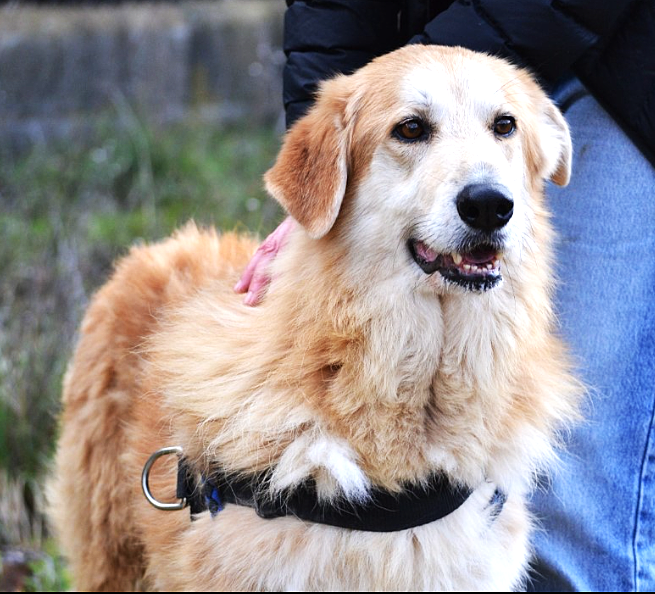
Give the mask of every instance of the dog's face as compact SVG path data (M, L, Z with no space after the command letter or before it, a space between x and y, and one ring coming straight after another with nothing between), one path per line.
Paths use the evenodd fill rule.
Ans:
M360 258L353 259L363 269L384 267L383 274L401 275L440 293L456 286L474 290L492 289L502 278L504 265L519 266L523 253L533 248L534 223L545 216L540 203L544 178L564 186L570 175L571 145L567 125L558 110L526 73L500 60L457 48L411 46L378 59L353 75L324 83L315 108L290 131L278 160L266 179L268 189L315 239L331 233L339 235Z

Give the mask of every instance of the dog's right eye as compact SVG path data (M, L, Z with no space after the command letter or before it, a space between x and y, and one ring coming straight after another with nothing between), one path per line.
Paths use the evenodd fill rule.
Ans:
M417 118L411 118L400 123L394 128L393 135L397 138L403 141L417 141L426 138L428 134L428 129L424 122Z

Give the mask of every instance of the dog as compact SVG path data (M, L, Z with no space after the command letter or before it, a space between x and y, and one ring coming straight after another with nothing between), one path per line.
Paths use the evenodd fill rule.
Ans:
M255 239L188 226L161 244L134 247L95 297L83 321L79 343L65 379L60 436L50 494L51 517L79 590L108 590L513 590L525 585L532 521L524 501L538 474L554 462L559 433L574 419L581 389L556 332L551 297L554 284L553 233L543 195L546 180L565 186L571 173L571 140L565 119L527 72L497 58L458 48L412 46L378 58L354 74L325 81L313 109L288 132L276 162L264 177L267 189L298 223L271 267L272 283L264 303L246 308L231 288L256 248ZM154 502L174 501L179 477L193 483L183 494L201 505L194 511L164 511L147 503L139 482ZM181 456L164 456L155 464L151 454L172 445ZM435 507L457 500L441 517L433 515Z

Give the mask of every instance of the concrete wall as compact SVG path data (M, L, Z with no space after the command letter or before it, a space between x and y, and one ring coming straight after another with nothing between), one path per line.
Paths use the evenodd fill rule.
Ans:
M30 139L62 134L90 117L121 105L128 105L158 121L182 118L190 114L213 121L233 120L242 117L257 121L272 121L281 114L282 26L284 4L283 0L216 0L199 2L121 4L108 7L75 6L39 7L17 3L0 7L0 141Z

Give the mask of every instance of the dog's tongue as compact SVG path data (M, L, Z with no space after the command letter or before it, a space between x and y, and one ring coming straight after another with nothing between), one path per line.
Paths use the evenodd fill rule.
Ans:
M418 256L426 262L429 263L435 261L438 256L438 254L422 242L418 241L415 245L415 249Z
M473 264L484 264L492 261L497 256L497 252L493 250L486 248L479 248L467 253L462 253L462 258L464 263Z

